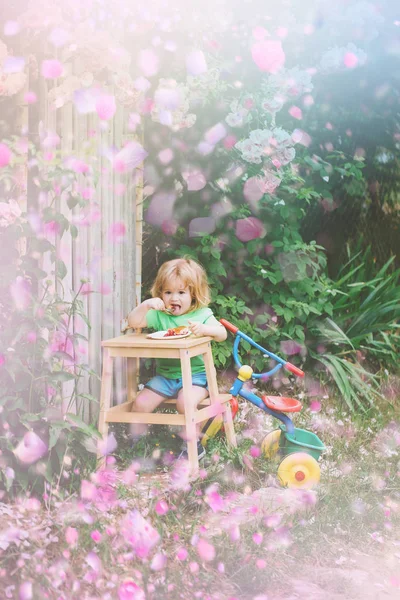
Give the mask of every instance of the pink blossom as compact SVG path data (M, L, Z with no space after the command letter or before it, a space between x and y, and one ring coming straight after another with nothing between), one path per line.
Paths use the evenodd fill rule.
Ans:
M223 145L226 150L229 150L234 147L237 141L237 140L236 136L232 135L229 135L225 137L223 141Z
M68 545L72 546L76 546L79 536L77 529L72 527L67 527L66 531L65 532L65 538Z
M49 79L55 79L61 76L64 70L63 66L59 60L52 59L42 61L41 72L44 78Z
M2 167L6 167L9 163L11 159L12 154L10 148L5 144L0 144L0 168Z
M213 217L200 217L198 218L192 219L189 225L189 237L200 237L204 235L210 234L214 232L216 226L215 221Z
M36 433L32 431L27 432L14 450L14 455L22 462L29 465L36 462L48 452L48 447Z
M213 491L206 496L206 501L210 507L213 512L215 513L223 510L225 506L225 503L223 498L217 491Z
M204 175L201 171L197 170L195 171L187 172L183 172L182 175L186 182L187 183L188 191L198 191L204 188L207 183L207 181Z
M116 105L115 96L111 95L104 94L99 97L96 102L95 108L98 115L101 120L106 121L110 120L114 117L116 110Z
M208 68L204 54L201 50L195 50L190 52L186 58L186 67L188 74L195 77L203 73L207 72Z
M97 494L97 490L96 486L92 483L86 480L82 480L81 485L81 491L80 495L82 500L87 500L91 501L95 500Z
M291 116L296 119L301 120L303 115L302 114L302 110L297 106L294 105L290 107L288 111Z
M321 411L321 402L315 400L310 403L310 411L312 412L316 412L316 413Z
M19 311L24 311L29 305L31 301L31 285L29 281L19 275L14 282L10 286L10 292L16 308Z
M254 458L258 458L261 454L261 450L259 447L255 446L251 446L250 451L250 455Z
M255 239L264 237L265 233L265 229L262 223L258 218L254 217L247 217L249 218L241 219L237 220L236 225L236 235L239 240L243 242L247 242Z
M140 143L135 141L131 141L124 146L116 155L114 159L114 169L118 172L129 172L136 168L145 160L149 153L142 147Z
M166 566L167 562L167 556L160 552L155 554L150 565L150 568L154 571L159 571L163 569Z
M126 234L126 225L122 222L115 222L109 227L108 236L110 240L114 243L120 243L124 240L123 239Z
M141 70L146 77L151 77L155 75L158 71L159 67L159 59L156 53L151 49L144 49L139 52L138 65Z
M91 532L91 539L97 543L101 541L102 540L102 536L100 532L97 530L95 530Z
M32 91L28 91L24 96L24 101L28 104L34 104L37 100L37 95Z
M272 73L278 72L283 66L285 62L285 55L280 41L267 40L263 39L258 41L253 44L251 49L252 57L258 68L262 71Z
M169 507L166 501L162 500L158 501L155 507L155 512L160 516L165 514L169 511Z
M159 192L153 196L145 218L147 222L157 227L161 227L162 223L167 220L172 219L173 209L176 199L176 193Z
M174 157L174 153L171 148L166 148L158 153L158 157L161 163L165 165L169 163Z
M7 227L15 223L16 220L21 216L22 212L18 204L15 200L11 199L8 203L6 202L0 202L0 227L3 228Z
M347 52L345 55L343 60L345 67L351 69L356 67L358 63L358 58L355 54L351 52Z
M206 540L202 538L201 537L197 545L197 551L201 560L202 560L206 562L210 562L214 559L216 554L214 546L211 544Z
M20 30L20 24L16 21L12 21L10 20L5 22L3 30L4 35L8 37L9 36L13 36L17 34Z
M140 558L147 558L153 548L159 543L160 537L157 531L141 514L138 510L134 510L127 515L121 522L121 531L124 538L132 547L135 554Z
M260 545L261 544L263 540L263 536L262 533L257 532L253 534L253 542L258 545Z
M118 600L145 600L145 595L143 589L138 586L132 579L127 579L119 586L118 591Z
M215 145L225 137L227 133L225 126L221 123L218 123L212 127L205 132L204 138L207 143L211 145Z
M31 600L33 599L33 595L32 582L28 581L24 581L19 587L19 600Z
M6 358L4 354L2 353L0 353L0 367L4 365L6 361Z
M179 561L185 561L188 557L188 553L186 549L187 548L180 547L182 548L179 548L176 555Z

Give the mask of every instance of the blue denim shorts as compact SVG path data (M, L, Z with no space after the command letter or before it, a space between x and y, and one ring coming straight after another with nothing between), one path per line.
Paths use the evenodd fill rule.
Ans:
M183 385L182 378L174 379L167 378L161 375L157 375L150 380L150 381L146 383L144 387L153 391L163 397L168 398L176 398ZM206 373L197 373L192 375L192 385L208 389L207 384Z

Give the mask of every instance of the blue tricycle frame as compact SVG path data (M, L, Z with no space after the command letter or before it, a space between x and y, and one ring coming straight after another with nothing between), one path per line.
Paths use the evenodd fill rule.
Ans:
M320 468L317 462L325 447L321 440L314 433L295 427L292 420L286 413L293 413L302 410L302 405L297 399L277 396L259 396L243 388L245 382L252 378L266 380L283 368L299 377L304 377L304 372L294 365L264 348L237 327L225 319L220 319L220 323L229 331L236 335L233 346L233 356L235 364L238 369L238 375L230 390L233 397L239 396L253 404L282 423L278 429L270 432L264 440L262 446L265 456L269 458L277 457L282 458L278 468L278 477L283 485L293 488L311 488L320 481ZM261 373L254 373L250 366L242 364L239 357L239 348L241 341L245 341L268 357L275 361L276 365L268 371Z

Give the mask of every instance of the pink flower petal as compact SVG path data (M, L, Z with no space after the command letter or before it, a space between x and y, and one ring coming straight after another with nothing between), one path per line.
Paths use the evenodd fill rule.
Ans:
M343 61L346 68L352 69L356 67L358 63L358 58L355 54L351 52L347 52L344 57Z
M129 172L136 168L145 160L149 153L142 147L140 143L135 141L131 141L126 144L116 155L114 159L114 168L119 172Z
M222 123L218 123L205 132L204 138L207 143L211 145L215 145L226 136L227 132L225 127Z
M18 22L17 21L13 21L9 20L11 21L6 21L4 25L3 32L5 36L10 37L16 35L20 30L20 26Z
M196 218L191 221L189 225L189 237L201 237L213 233L215 230L216 225L213 217L199 217L201 218Z
M24 311L29 305L31 301L31 287L30 282L23 278L19 276L10 286L10 292L14 302L15 306L18 311Z
M55 59L50 59L42 61L41 72L44 78L49 79L55 79L59 77L63 74L64 70L63 66L61 62Z
M8 165L11 159L12 154L11 151L7 145L3 143L0 143L0 168Z
M245 183L243 188L243 192L244 196L249 203L254 203L259 201L263 196L265 192L264 189L264 184L262 179L258 176L254 176L249 178Z
M3 62L3 72L9 74L23 72L25 65L25 58L21 57L13 56L12 55L6 57Z
M166 501L162 500L160 501L158 501L155 507L155 510L157 514L161 516L162 515L166 514L169 510L169 507Z
M302 114L302 110L298 107L293 105L293 106L290 107L288 111L291 116L296 119L301 120L303 115Z
M116 110L116 105L115 96L111 95L102 95L97 99L96 104L96 111L100 119L106 121L112 119L115 114Z
M168 220L172 220L173 210L176 199L176 195L173 193L159 192L153 196L146 214L146 221L156 227L161 227L164 222Z
M188 187L188 191L198 191L204 188L207 182L207 181L204 175L201 171L192 171L188 172L181 173L186 182Z
M77 543L79 536L77 529L72 527L67 527L67 528L65 532L65 537L67 544L71 546L75 546Z
M19 460L25 464L32 464L36 462L46 454L48 450L47 446L35 432L31 431L25 434L23 438L15 449L14 454Z
M166 148L158 153L158 157L161 163L165 165L167 165L174 157L174 153L171 148Z
M154 98L156 104L159 108L171 111L175 111L182 103L182 95L179 89L175 88L158 88L155 93Z
M252 45L251 51L253 60L261 71L272 73L278 72L283 66L285 62L285 55L280 41L266 40L260 40Z
M138 586L132 579L128 579L119 586L118 591L118 600L145 600L145 595L143 589Z
M190 52L186 58L186 67L188 75L197 76L203 73L207 72L208 68L204 54L201 50L197 50Z
M155 75L158 71L159 67L159 59L156 53L151 49L146 49L141 51L140 51L138 59L138 65L141 70L146 77L151 77Z
M243 219L239 219L236 223L236 235L239 240L243 242L247 242L255 239L264 237L265 233L266 233L263 225L261 221L255 217L250 217Z
M197 551L201 560L202 560L206 562L210 562L215 559L216 553L214 546L204 539L202 538L201 537L197 545Z

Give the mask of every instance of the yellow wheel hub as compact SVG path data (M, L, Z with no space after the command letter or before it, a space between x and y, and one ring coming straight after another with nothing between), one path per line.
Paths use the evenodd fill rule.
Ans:
M310 455L306 453L293 453L284 458L280 464L278 470L278 476L282 485L292 488L303 489L310 489L314 486L317 485L320 479L320 468L317 461Z
M275 457L278 451L279 447L279 442L281 434L281 430L277 429L267 434L262 443L262 449L263 453L266 458L271 459Z

